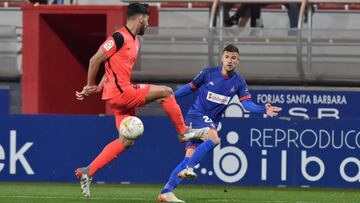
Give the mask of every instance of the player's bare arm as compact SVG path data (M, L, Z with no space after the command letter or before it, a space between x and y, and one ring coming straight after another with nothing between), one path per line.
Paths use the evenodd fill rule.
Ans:
M89 61L89 66L87 78L87 86L91 86L96 85L96 77L98 72L101 65L107 58L106 54L104 52L100 47L97 52L93 55Z
M86 96L90 96L90 95L101 91L104 83L105 75L103 77L101 81L97 86L96 83L96 76L102 63L107 59L107 57L103 50L100 47L97 52L92 56L89 62L89 66L87 78L87 85L83 87L82 91L80 92L76 91L76 98L79 100L84 100Z
M104 74L99 84L97 86L97 90L96 88L95 93L101 92L103 88L106 77L106 75Z

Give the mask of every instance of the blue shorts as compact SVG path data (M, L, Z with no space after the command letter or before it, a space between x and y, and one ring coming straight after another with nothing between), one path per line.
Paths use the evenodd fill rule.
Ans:
M192 128L196 129L201 128L208 127L212 129L217 129L218 123L214 123L209 117L204 115L204 116L201 117L201 116L192 117L188 115L185 119L185 122L187 126L189 126L191 122ZM200 140L191 140L187 142L185 146L185 151L188 149L195 149L204 141Z

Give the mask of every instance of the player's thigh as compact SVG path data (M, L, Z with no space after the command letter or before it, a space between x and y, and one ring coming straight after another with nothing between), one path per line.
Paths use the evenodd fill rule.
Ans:
M116 108L112 109L114 113L116 126L116 129L119 129L120 124L123 119L129 116L135 116L136 114L136 110L135 106L134 108L125 108L127 107L122 108L118 107L120 108Z
M146 97L146 103L149 103L157 100L162 99L169 97L172 93L172 89L171 88L166 86L150 85L150 89Z
M147 103L146 100L148 99L146 99L149 94L151 90L151 85L149 84L133 84L132 86L127 93L129 98L128 97L128 101L127 106L130 108L135 108L143 106Z
M114 108L112 109L114 113L116 126L117 131L119 136L119 140L125 148L127 148L131 147L134 143L134 141L126 139L125 137L120 134L119 129L121 121L125 118L129 116L135 116L135 108L123 108L117 107L119 108Z
M138 107L144 106L146 103L146 95L147 97L149 90L150 92L150 85L148 84L133 84L135 85L128 86L125 88L121 94L106 101L114 112L118 112L118 114L129 114L128 112L132 113L131 112Z
M220 139L218 135L218 131L217 133L216 129L211 128L208 132L209 133L204 134L201 138L201 140L205 141L208 140L212 140L215 145L216 143L216 145L220 143Z
M197 129L207 127L211 128L210 129L210 130L200 138L202 141L211 140L216 144L218 144L220 143L220 139L217 132L217 127L212 120L208 116L204 115L203 116L193 117L186 117L185 122L188 127L191 123L192 128Z

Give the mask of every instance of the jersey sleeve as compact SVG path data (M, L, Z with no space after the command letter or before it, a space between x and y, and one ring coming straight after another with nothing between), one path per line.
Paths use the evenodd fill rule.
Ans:
M121 48L124 43L124 38L121 33L117 32L115 32L115 33L108 37L105 42L101 45L101 48L104 52L109 59L112 55L113 55Z
M245 80L244 80L241 76L239 80L240 82L240 88L239 86L237 94L238 96L240 101L244 101L244 100L252 98L251 97L251 95L248 89L248 87Z
M197 75L192 81L190 84L191 89L195 89L199 88L202 84L204 84L206 77L207 72L208 74L208 69L204 69L200 71Z

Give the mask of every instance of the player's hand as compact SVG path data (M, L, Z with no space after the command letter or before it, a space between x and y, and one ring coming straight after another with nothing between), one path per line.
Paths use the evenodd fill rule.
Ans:
M80 92L76 91L75 93L77 101L78 100L83 100L88 96L89 96L93 94L101 91L101 87L100 89L97 85L87 86L89 85L85 86L84 86L82 91Z
M270 103L266 103L265 106L266 110L266 114L270 117L272 117L277 116L279 111L281 111L281 108L274 106L273 107Z

